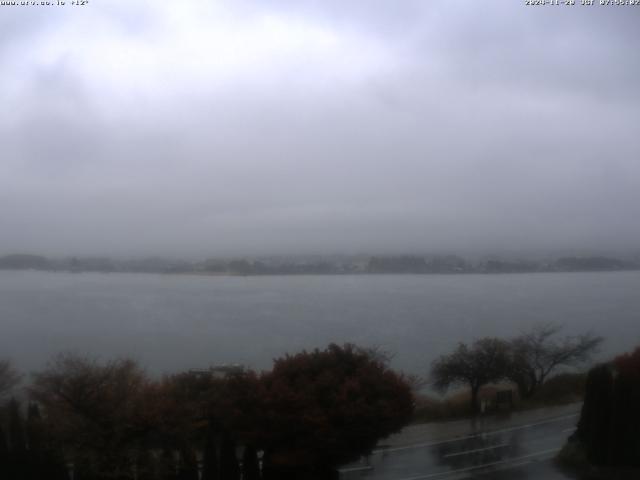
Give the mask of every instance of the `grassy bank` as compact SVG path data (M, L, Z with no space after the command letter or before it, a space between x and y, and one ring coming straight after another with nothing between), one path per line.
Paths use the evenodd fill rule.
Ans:
M519 411L545 407L563 405L583 401L586 374L564 373L551 378L541 386L534 396L528 399L520 399L517 394L517 390L511 385L492 385L484 387L481 391L479 397L486 405L485 413L491 413L509 411ZM470 392L462 390L443 397L439 397L432 395L417 395L416 406L413 419L413 423L422 423L466 418L472 415L470 404ZM514 393L514 403L512 408L504 407L499 408L495 403L497 391L512 389Z

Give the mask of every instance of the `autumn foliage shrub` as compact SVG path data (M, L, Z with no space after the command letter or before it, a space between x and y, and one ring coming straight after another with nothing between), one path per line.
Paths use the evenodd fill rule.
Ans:
M272 371L265 374L262 379L266 393L264 406L267 420L264 443L270 455L270 462L275 466L287 469L310 468L318 471L357 459L361 455L372 450L378 440L397 431L410 421L413 409L413 398L410 387L403 377L388 369L382 362L372 359L368 353L351 345L344 346L330 345L326 350L301 353L276 360Z
M244 480L258 479L261 466L264 479L326 479L336 475L336 467L371 451L379 439L397 431L410 421L413 409L413 397L408 380L389 369L384 359L352 345L331 345L325 349L285 356L276 360L271 371L259 373L244 369L219 374L215 369L179 373L156 380L151 378L134 362L126 359L103 362L72 354L58 355L43 371L36 373L29 391L31 399L39 404L42 414L40 424L55 451L51 457L64 477L74 475L77 480L128 479L171 479L238 480L241 466ZM3 445L0 441L0 478L10 480L22 477L8 476L2 470ZM24 428L14 426L13 438L17 438Z

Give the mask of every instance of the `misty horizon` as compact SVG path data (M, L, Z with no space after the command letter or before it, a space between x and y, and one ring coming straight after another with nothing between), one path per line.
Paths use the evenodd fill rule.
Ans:
M30 252L54 256L76 255L204 257L208 256L447 252L465 255L506 252L637 252L640 247L640 138L637 133L639 59L631 47L639 42L638 9L601 7L527 8L519 2L349 2L243 2L185 2L178 7L143 1L98 3L75 9L3 8L0 20L0 63L5 79L0 98L4 107L0 122L3 153L0 165L0 253Z

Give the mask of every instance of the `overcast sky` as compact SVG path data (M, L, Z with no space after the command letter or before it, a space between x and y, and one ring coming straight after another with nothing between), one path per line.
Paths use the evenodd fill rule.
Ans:
M638 250L640 243L640 6L524 6L524 1L392 0L250 0L198 1L90 0L86 7L0 6L0 146L0 253L35 252L53 255L155 255L202 256L279 253L354 253L590 249Z

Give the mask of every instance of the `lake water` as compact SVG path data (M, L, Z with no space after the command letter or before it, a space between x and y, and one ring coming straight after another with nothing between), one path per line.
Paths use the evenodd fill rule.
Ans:
M306 348L323 347L330 342L354 342L364 346L379 345L395 353L394 367L424 375L434 357L451 349L459 341L468 341L483 335L510 337L537 322L561 322L568 335L590 330L607 338L600 359L640 345L640 272L477 275L394 275L229 277L129 274L76 274L0 271L0 357L11 357L24 371L42 368L51 355L67 349L103 357L132 356L153 372L200 368L217 363L242 363L258 369L268 368L273 358Z

